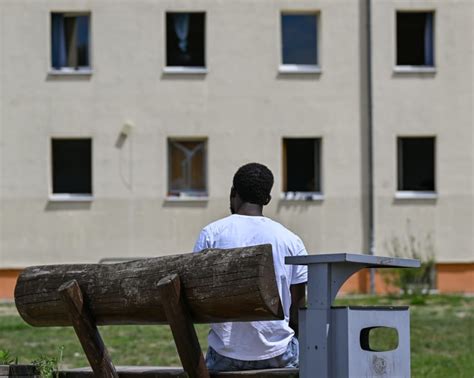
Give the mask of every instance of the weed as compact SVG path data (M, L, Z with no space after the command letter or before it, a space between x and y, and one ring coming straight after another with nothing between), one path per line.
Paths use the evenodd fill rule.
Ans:
M420 268L388 269L382 270L382 276L385 282L388 287L396 287L405 295L409 294L413 296L413 304L425 304L422 296L428 294L430 289L434 288L435 256L432 236L429 232L424 239L420 239L415 236L411 229L411 223L408 218L407 223L406 237L394 237L387 243L385 243L385 248L388 252L390 256L400 258L407 258L419 260L421 264Z
M35 365L42 378L57 378L59 375L59 366L62 361L63 356L64 346L60 346L58 353L58 357L49 357L42 355L39 358L32 361L32 364Z
M14 363L16 359L15 359L11 356L9 351L7 350L0 349L0 365L9 365Z

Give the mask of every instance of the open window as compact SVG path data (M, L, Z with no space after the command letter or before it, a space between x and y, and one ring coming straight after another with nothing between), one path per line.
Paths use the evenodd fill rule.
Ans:
M51 13L51 41L52 69L56 71L68 71L73 72L90 71L90 14L78 13Z
M168 12L166 15L166 63L167 69L172 68L184 68L184 70L201 69L205 68L205 13L201 12Z
M51 140L52 172L52 197L58 199L80 199L91 198L92 194L92 139L88 138L80 139L55 139Z
M318 15L315 13L295 13L282 13L281 18L281 36L282 46L280 72L319 72L318 51L318 40L317 33Z
M283 190L285 199L306 200L320 199L322 190L321 179L321 138L283 138Z
M406 12L398 11L396 14L396 65L400 67L434 67L434 12Z
M399 137L397 142L398 146L398 192L411 192L415 194L426 193L435 193L436 189L435 180L435 137Z
M207 173L206 175L207 144L207 140L194 140L168 139L168 174L169 180L168 195L171 197L203 197L207 196Z

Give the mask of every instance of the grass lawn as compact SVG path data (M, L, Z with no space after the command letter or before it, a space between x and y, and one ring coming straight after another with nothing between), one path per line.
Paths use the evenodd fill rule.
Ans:
M412 377L474 377L474 298L455 296L442 296L434 295L426 298L425 303L411 305L411 327ZM8 350L13 357L18 357L20 363L28 363L41 356L58 357L60 346L64 348L61 368L87 366L87 361L72 328L32 328L22 321L13 304L0 304L0 349ZM179 365L179 361L168 326L112 326L100 328L103 338L116 365ZM403 305L410 304L410 298L364 297L347 297L337 300L337 305ZM197 329L202 348L207 349L206 337L208 330L208 325L198 325Z

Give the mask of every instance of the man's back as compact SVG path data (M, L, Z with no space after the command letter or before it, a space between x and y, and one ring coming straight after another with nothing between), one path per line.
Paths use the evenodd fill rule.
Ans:
M210 224L202 230L196 243L194 250L199 251L208 248L228 248L241 247L262 244L272 244L276 280L285 315L285 320L279 321L228 323L213 324L209 338L209 345L221 355L240 360L261 360L270 358L283 354L294 334L293 330L289 326L289 312L291 303L290 286L306 282L307 278L305 267L284 264L284 257L306 254L305 248L300 238L280 224L263 216L254 216L234 214Z

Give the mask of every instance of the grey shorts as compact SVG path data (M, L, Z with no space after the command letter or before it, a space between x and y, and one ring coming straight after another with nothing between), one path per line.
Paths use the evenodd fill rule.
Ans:
M277 368L299 368L299 346L297 338L293 338L290 342L285 352L281 355L269 359L248 361L235 359L223 356L218 353L211 347L209 347L206 356L206 365L210 371L227 371L250 370Z

